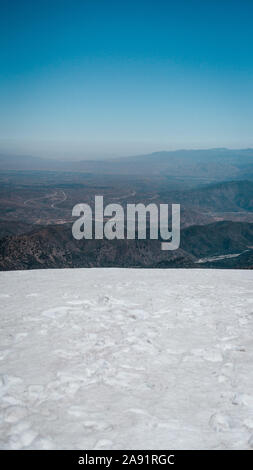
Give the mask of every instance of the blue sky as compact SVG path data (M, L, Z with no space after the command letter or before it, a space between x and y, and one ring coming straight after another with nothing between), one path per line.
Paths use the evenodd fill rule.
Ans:
M91 158L99 156L117 156L178 148L218 147L223 146L235 148L253 146L253 35L252 30L253 4L251 0L223 0L131 1L89 0L55 1L0 0L0 152L31 154L41 156L72 158Z

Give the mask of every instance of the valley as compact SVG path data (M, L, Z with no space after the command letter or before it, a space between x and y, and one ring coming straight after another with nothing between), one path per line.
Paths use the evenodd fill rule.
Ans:
M237 156L232 150L226 154L224 149L210 152L161 152L149 157L131 157L114 162L113 168L110 161L79 162L80 171L77 162L72 162L68 170L66 162L57 162L58 169L47 169L56 163L44 161L44 169L32 169L39 162L35 159L29 159L31 169L26 169L24 160L22 169L2 169L0 176L0 270L18 269L113 266L118 267L198 267L203 269L211 267L251 269L253 265L252 258L253 234L253 182L249 163L253 158L250 151L241 151ZM86 240L82 242L74 240L72 236L71 227L75 219L72 215L73 206L80 203L86 203L94 210L95 195L104 195L104 204L119 203L125 209L127 204L181 204L181 243L179 249L171 253L162 253L159 248L161 242L154 240ZM238 169L235 179L220 181L222 165L228 172L231 166ZM248 179L236 179L246 167ZM160 161L163 172L155 171ZM217 165L219 169L219 178L214 177ZM0 157L0 168L4 161ZM141 162L144 168L140 171ZM114 169L118 168L118 175Z

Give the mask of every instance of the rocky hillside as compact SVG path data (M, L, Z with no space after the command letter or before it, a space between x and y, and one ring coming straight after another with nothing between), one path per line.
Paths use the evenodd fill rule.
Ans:
M243 253L244 265L240 264L241 268L252 268L252 258L250 254L253 247L253 224L224 221L202 226L192 226L181 230L181 244L179 249L175 251L162 251L160 240L84 240L78 241L73 239L70 224L39 228L23 235L9 236L0 240L0 270L77 267L130 267L208 267L208 263L197 264L199 259L207 257L216 257ZM240 256L230 259L227 267L238 267ZM220 260L213 262L219 267ZM226 256L221 264L226 263Z

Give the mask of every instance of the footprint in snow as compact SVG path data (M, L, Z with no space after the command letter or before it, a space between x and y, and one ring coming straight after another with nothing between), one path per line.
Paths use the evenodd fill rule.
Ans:
M69 313L69 307L68 307L62 306L64 307L56 307L52 309L48 309L48 310L42 312L42 315L47 317L55 319L56 318L60 318Z
M228 416L221 413L216 413L211 416L209 421L209 425L213 430L217 432L221 432L229 430L231 427L230 421Z
M0 351L0 361L5 359L8 355L9 353L10 355L11 350L9 349L4 350ZM1 386L1 378L0 380L0 388Z
M40 399L42 397L44 390L44 386L39 384L33 384L28 387L28 394L29 398L36 399Z
M194 348L196 349L192 349L189 353L183 353L183 356L182 361L184 362L189 360L193 356L209 362L214 362L214 363L223 361L223 357L221 353L219 351L215 350L207 350L198 348Z
M20 434L15 434L11 436L9 445L10 449L15 450L21 449L29 447L39 434L32 429L28 429Z
M253 418L248 418L246 419L245 419L243 423L246 428L250 430L253 430Z
M14 386L16 386L15 387L23 382L23 380L22 379L18 377L5 374L1 374L3 375L0 375L0 395L1 395L5 394L8 389Z
M35 450L54 450L56 447L52 440L46 438L39 435L38 435L32 443L32 449Z
M85 416L87 416L87 412L86 408L76 405L72 405L67 411L69 415L79 418L81 418Z
M102 439L98 441L97 442L93 448L93 450L97 450L112 449L113 443L111 440L106 439Z
M28 411L26 407L20 406L9 406L5 409L4 414L4 416L3 417L5 422L10 423L15 423L21 420L27 415Z
M15 340L18 341L22 341L26 336L27 338L28 334L27 332L22 332L24 333L19 333L15 335Z
M219 351L213 350L204 350L202 356L204 359L210 362L219 362L223 361L223 357L221 353Z
M246 394L242 393L236 393L233 398L232 403L234 405L242 405L247 406L253 409L253 396L251 395Z

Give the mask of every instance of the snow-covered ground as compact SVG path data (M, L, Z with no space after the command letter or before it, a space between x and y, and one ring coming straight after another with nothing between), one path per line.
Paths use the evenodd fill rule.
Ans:
M0 394L1 406L0 429L0 447L6 449L24 448L37 449L55 448L60 449L225 449L253 448L253 271L209 270L76 269L72 270L51 270L23 271L0 273L1 294L0 357Z

